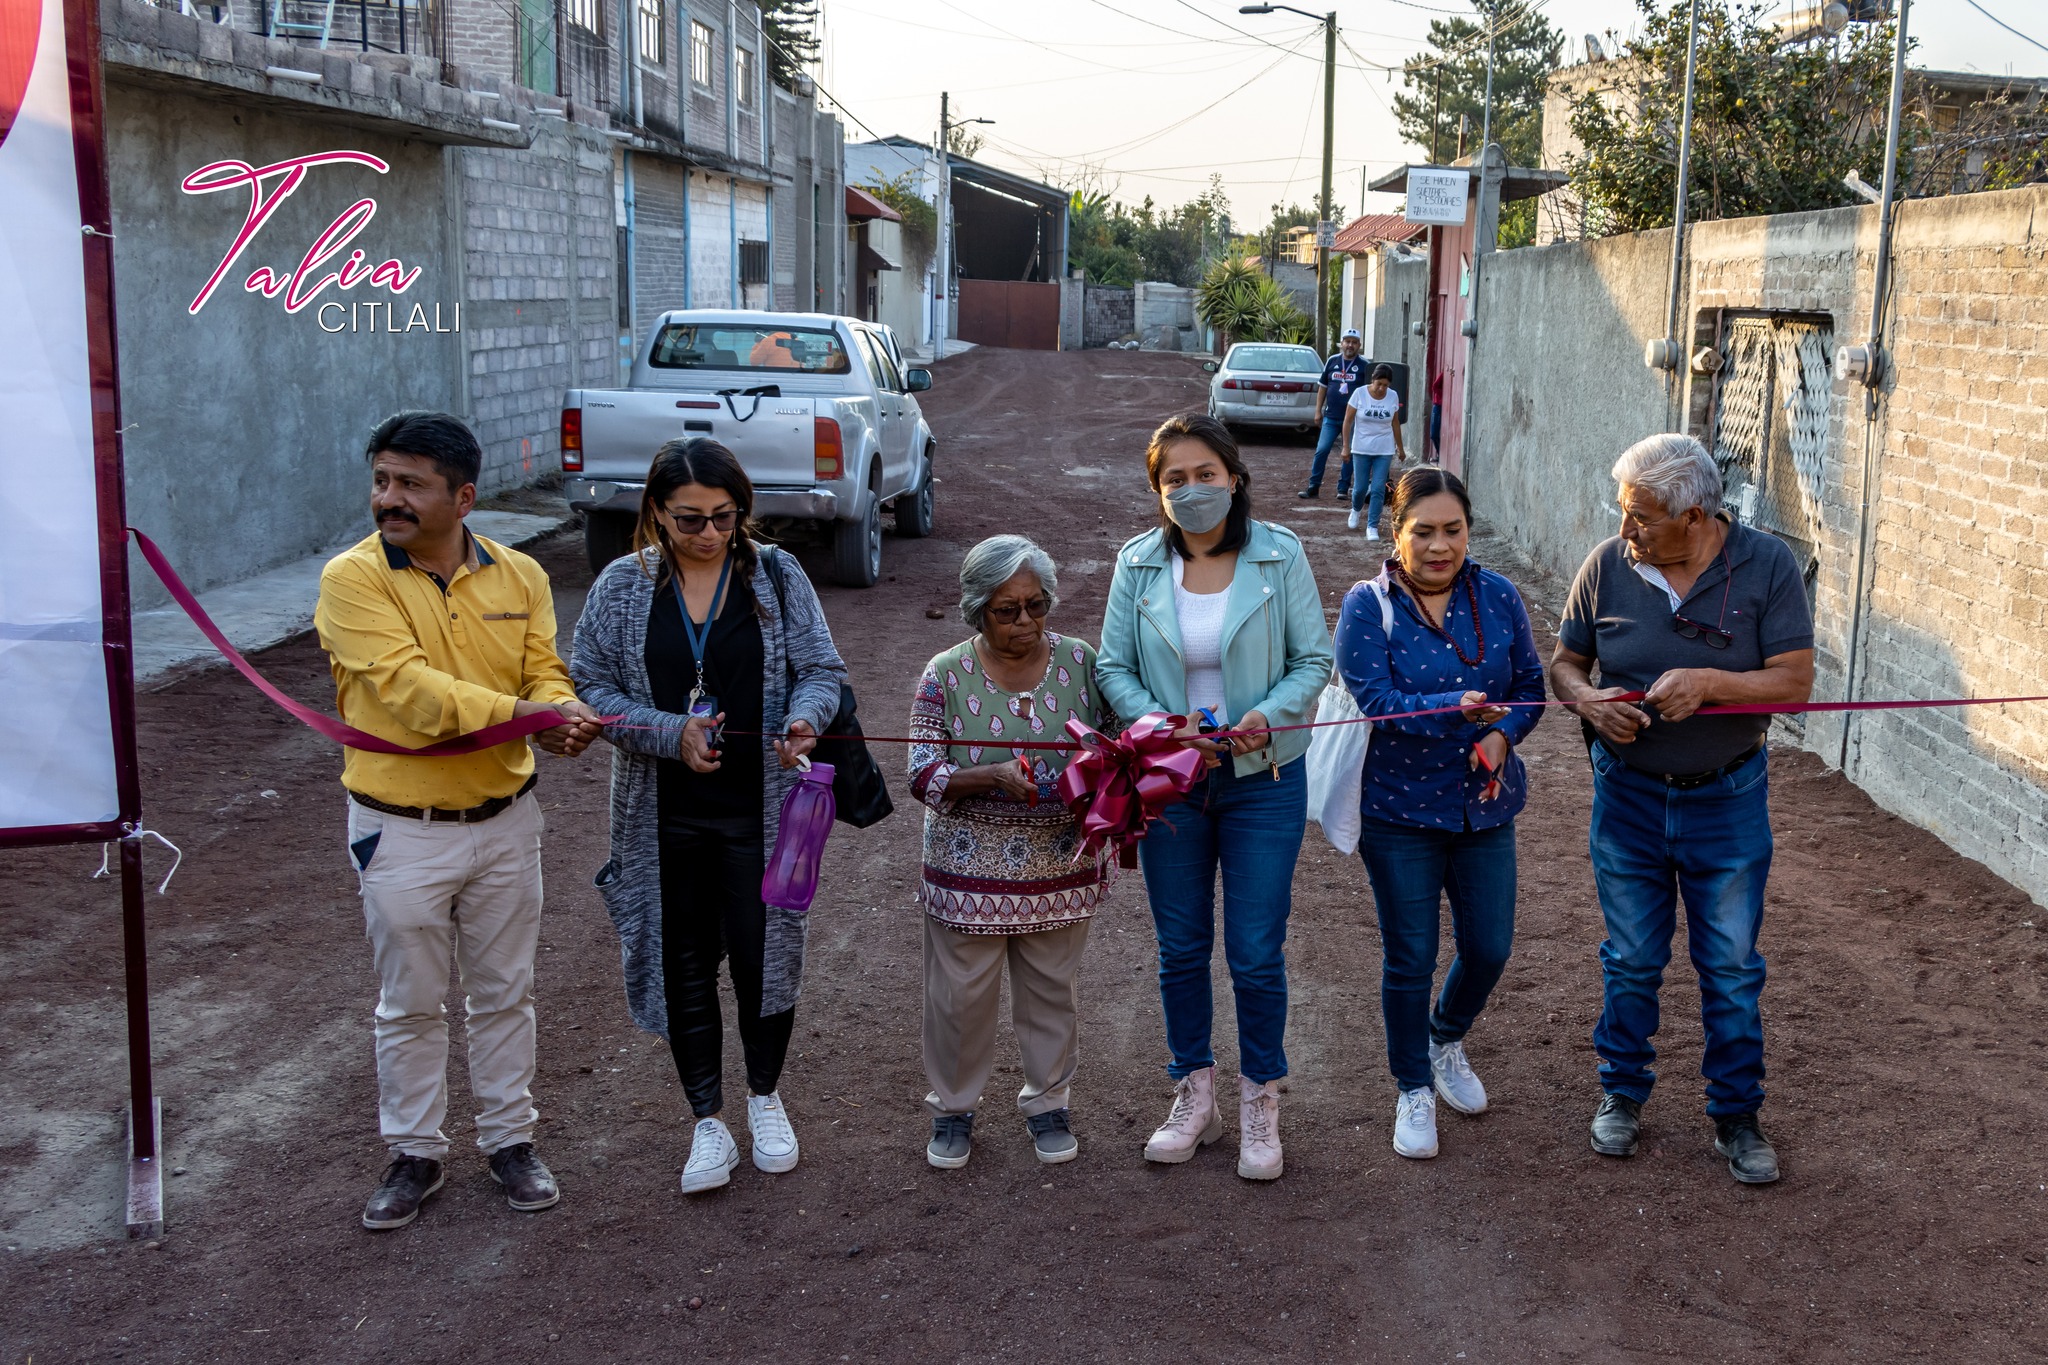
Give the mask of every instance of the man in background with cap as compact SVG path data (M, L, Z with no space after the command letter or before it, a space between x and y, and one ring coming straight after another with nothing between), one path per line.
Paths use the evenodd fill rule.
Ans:
M1304 499L1318 498L1329 453L1339 442L1351 393L1365 383L1372 362L1362 356L1362 334L1356 329L1347 329L1341 334L1340 353L1327 359L1319 381L1317 416L1320 430L1307 485L1297 496ZM1340 501L1348 495L1350 466L1348 454L1340 457L1337 495Z

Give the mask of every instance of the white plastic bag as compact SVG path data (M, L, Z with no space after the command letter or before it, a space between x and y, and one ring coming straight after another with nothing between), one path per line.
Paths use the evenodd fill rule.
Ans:
M1315 729L1305 758L1308 818L1320 825L1331 847L1348 856L1356 851L1361 831L1362 775L1371 729L1334 667L1332 679L1322 693L1314 719L1320 728ZM1384 633L1390 638L1394 614L1390 598L1375 584L1369 588L1379 599Z

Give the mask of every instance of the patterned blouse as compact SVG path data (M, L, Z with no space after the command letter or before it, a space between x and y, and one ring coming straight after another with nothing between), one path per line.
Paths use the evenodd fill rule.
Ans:
M1096 653L1086 642L1047 632L1051 655L1044 679L1030 695L999 688L980 665L972 639L936 655L923 671L911 712L909 764L912 794L926 805L920 902L928 914L961 933L1012 935L1060 927L1088 919L1106 890L1107 857L1074 861L1080 844L1076 821L1059 798L1056 787L1069 755L1061 750L1025 750L1011 746L1021 741L1064 741L1066 720L1075 717L1100 730L1112 730L1116 722L1101 701L1095 678ZM955 801L945 795L954 772L1005 758L1028 758L1039 788L1035 806L997 790Z

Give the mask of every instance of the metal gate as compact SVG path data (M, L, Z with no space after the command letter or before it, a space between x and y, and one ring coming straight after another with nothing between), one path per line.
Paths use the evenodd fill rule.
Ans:
M1000 281L962 278L958 283L958 334L961 339L985 346L1022 349L1058 350L1059 344L1059 285L1055 282Z
M1827 449L1830 434L1832 323L1824 318L1751 315L1726 318L1718 344L1721 356L1714 429L1714 449L1727 482L1727 499L1744 523L1770 531L1790 543L1810 579L1817 565Z

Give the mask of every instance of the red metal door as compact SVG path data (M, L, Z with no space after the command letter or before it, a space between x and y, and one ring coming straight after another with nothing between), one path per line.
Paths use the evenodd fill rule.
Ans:
M1058 348L1059 288L1056 283L963 279L959 281L959 339L990 347L1051 350Z

